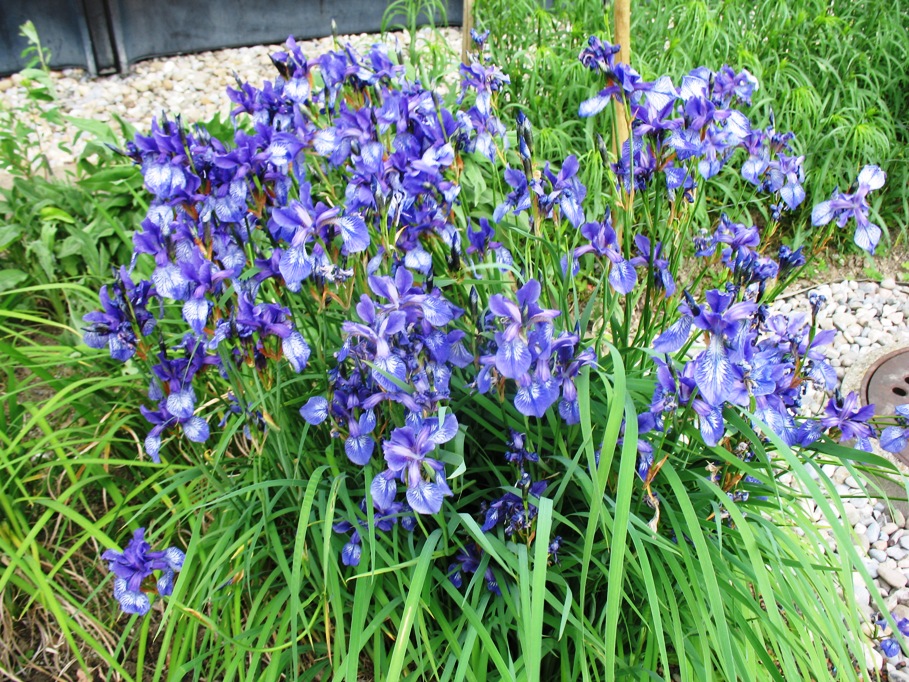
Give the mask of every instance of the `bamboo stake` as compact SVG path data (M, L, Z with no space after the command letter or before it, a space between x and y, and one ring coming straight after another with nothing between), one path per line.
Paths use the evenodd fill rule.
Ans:
M473 0L463 0L462 38L462 47L461 60L463 64L468 64L468 54L471 44L471 38L470 33L473 26Z
M630 65L631 54L630 37L630 9L631 0L615 0L614 11L615 37L615 43L620 46L617 62L622 62ZM627 113L623 107L616 106L616 116L618 143L619 151L629 136L629 126L627 118Z

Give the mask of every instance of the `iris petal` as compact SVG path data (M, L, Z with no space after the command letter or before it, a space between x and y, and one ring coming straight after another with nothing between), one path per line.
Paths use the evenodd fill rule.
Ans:
M613 263L608 278L610 284L616 292L626 295L632 291L637 282L637 278L635 268L625 259Z
M719 406L725 401L734 380L732 364L729 359L728 352L720 335L713 335L708 348L699 355L695 362L695 377L696 383L707 403L713 406Z
M531 363L531 353L526 343L519 337L511 341L502 341L497 350L495 360L495 366L504 377L515 379L525 374L530 367Z
M674 353L682 348L690 335L691 324L692 318L688 316L683 316L663 332L654 342L653 346L656 351L661 354L670 353Z
M367 435L360 435L362 436L350 437L345 441L345 451L349 459L356 464L363 466L368 463L374 450L375 442L371 436Z
M423 514L434 514L440 512L444 497L441 487L433 483L422 481L413 487L409 487L406 494L407 500L413 510L418 513Z
M308 400L306 404L300 408L300 414L309 424L314 425L321 424L328 416L328 403L327 399L321 396L314 396Z

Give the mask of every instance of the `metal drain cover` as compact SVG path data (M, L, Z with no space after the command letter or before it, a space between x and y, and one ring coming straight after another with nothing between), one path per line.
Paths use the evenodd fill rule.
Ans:
M876 408L875 413L880 416L893 415L896 406L909 403L909 348L903 348L883 356L869 368L862 381L862 396L864 404L874 404ZM896 456L905 464L909 465L909 446Z

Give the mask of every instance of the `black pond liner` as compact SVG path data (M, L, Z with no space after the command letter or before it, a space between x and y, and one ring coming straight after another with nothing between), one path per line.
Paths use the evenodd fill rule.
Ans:
M332 35L333 20L338 34L373 33L381 30L383 14L391 1L385 0L134 0L0 0L0 76L14 73L26 65L20 54L27 46L27 41L19 35L19 26L29 19L34 23L42 42L52 53L51 66L55 68L82 67L92 75L126 71L130 64L149 58L253 45L282 43L290 34L300 40ZM447 25L461 25L463 0L447 0ZM401 22L401 17L391 19L390 26Z
M861 397L864 405L874 404L876 415L893 415L896 406L909 403L909 348L900 348L883 356L868 369L863 378L861 388ZM909 466L909 445L905 450L895 455L904 464Z

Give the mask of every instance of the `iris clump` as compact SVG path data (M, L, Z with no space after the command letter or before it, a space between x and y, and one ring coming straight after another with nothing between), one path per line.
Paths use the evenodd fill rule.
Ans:
M782 245L765 237L745 205L705 206L702 188L723 172L740 174L776 223L806 200L802 158L790 149L794 138L746 115L757 81L746 70L696 68L675 83L668 75L650 81L614 58L618 50L593 36L579 60L602 78L604 88L577 105L580 117L629 113L632 137L613 155L576 149L557 160L536 158L532 120L519 108L513 130L503 123L509 81L482 57L463 67L460 92L445 94L409 77L380 45L363 56L350 47L309 59L292 40L273 59L280 76L260 88L244 83L231 90L233 135L219 140L202 128L163 119L126 149L143 171L152 204L134 239L135 259L102 294L103 311L86 316L86 343L147 367L150 376L145 453L156 462L190 456L202 467L222 457L230 468L281 462L288 472L277 487L295 486L304 470L323 505L292 529L298 540L323 523L335 533L318 544L331 549L343 571L393 572L393 555L409 566L443 534L446 561L448 586L470 591L479 579L493 595L512 600L533 555L533 575L554 575L565 602L582 592L594 548L606 557L633 527L636 540L676 553L695 535L683 525L678 504L705 523L697 541L719 543L773 494L781 458L840 442L870 447L872 410L836 393L837 377L822 352L833 336L818 329L819 299L804 313L776 315L770 306L830 232L813 233L811 243ZM138 583L161 562L136 544L117 565L136 610ZM868 236L863 189L815 210L844 224L851 216ZM823 416L804 413L808 389L832 396ZM604 521L621 499L636 523ZM879 186L882 176L865 170L863 187ZM885 431L887 445L905 441L904 432ZM317 477L327 470L334 479L330 490ZM679 642L673 656L688 656Z

